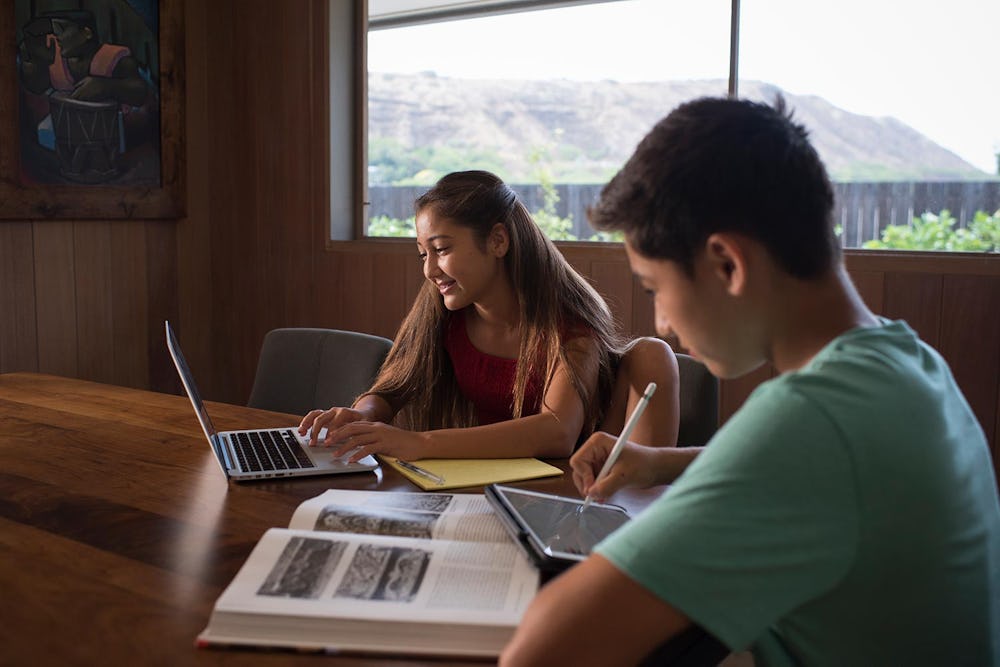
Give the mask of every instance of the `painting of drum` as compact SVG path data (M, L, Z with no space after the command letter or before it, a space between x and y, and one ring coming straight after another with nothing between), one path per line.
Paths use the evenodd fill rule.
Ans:
M161 186L158 0L15 0L17 53L16 60L19 100L20 182L25 185L53 184L87 186Z

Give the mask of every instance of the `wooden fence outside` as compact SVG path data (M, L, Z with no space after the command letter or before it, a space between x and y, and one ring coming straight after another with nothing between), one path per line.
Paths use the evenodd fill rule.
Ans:
M865 241L880 238L882 230L889 225L905 224L925 212L939 213L948 209L956 219L958 227L965 227L977 211L996 212L1000 207L1000 180L984 181L938 182L863 182L835 183L835 220L841 226L843 247L860 247ZM603 184L555 184L556 191L559 196L556 211L559 217L572 217L572 232L578 239L586 240L595 233L587 221L585 209L598 199ZM413 215L413 201L428 189L423 186L369 186L369 215L404 219ZM530 211L542 209L545 194L537 184L512 184Z

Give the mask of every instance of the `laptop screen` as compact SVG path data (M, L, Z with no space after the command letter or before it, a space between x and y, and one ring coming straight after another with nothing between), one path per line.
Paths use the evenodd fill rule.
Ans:
M210 442L215 446L215 436L217 432L206 410L203 402L199 394L190 370L184 357L169 321L165 323L168 348L180 376L186 392L189 397L204 431Z

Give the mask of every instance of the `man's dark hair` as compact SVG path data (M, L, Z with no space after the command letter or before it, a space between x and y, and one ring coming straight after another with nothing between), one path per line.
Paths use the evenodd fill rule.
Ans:
M832 227L833 190L824 166L808 139L808 132L786 112L784 100L779 95L773 107L764 104L724 98L702 98L678 106L645 136L625 165L603 189L599 202L588 211L591 224L598 229L623 231L632 246L646 257L673 260L692 276L695 257L711 234L722 231L739 232L763 244L782 268L795 277L806 279L818 277L833 267L842 252Z

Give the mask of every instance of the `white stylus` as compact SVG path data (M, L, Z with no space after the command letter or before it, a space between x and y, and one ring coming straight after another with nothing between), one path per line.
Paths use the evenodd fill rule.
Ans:
M614 465L638 420L644 411L657 387L655 382L649 382L643 394L612 448L605 462L595 480L595 484L606 476ZM592 503L592 497L588 493L579 511L586 509Z

